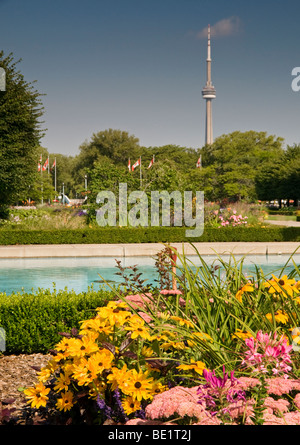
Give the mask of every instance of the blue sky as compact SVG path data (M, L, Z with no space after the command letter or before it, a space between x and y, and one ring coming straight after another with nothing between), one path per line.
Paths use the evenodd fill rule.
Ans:
M284 138L286 144L300 143L299 125L300 105L300 92L294 92L291 87L293 67L300 66L299 37L300 4L298 0L253 0L249 2L238 0L43 0L0 0L0 47L6 54L13 52L15 59L23 58L18 67L27 81L37 80L35 87L44 97L46 135L40 143L52 153L78 155L80 143L90 139L93 133L110 128L125 130L139 138L140 144L148 147L169 144L198 148L204 145L205 119L205 104L201 92L206 80L206 28L209 23L212 27L212 79L218 95L213 104L214 138L235 131L264 131Z

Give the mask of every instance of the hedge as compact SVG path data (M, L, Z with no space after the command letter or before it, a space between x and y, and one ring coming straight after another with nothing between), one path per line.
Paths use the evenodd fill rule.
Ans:
M4 330L6 339L5 346L5 354L17 354L48 353L62 337L60 336L59 332L66 332L70 333L72 328L78 329L80 325L79 321L91 318L96 314L95 309L102 306L106 305L114 296L113 292L103 289L97 291L91 290L78 294L73 291L57 291L40 289L37 293L19 293L8 295L0 293L0 327Z
M216 228L208 227L204 229L204 233L199 237L186 237L186 227L139 227L135 228L129 227L113 227L97 228L50 230L24 230L18 229L0 230L0 245L15 245L44 244L96 244L139 243L176 242L243 242L300 241L300 227L286 227L273 226L264 228L258 227L236 227Z

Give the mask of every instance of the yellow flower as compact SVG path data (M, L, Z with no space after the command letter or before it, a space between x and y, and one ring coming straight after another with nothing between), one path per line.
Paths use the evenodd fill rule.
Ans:
M108 336L113 333L113 327L105 321L100 319L101 318L94 318L94 319L82 321L81 323L81 327L80 334L86 335L90 332L93 332L97 334L103 334L107 336Z
M73 395L71 391L67 391L67 392L61 394L62 397L57 400L57 402L56 406L58 410L63 411L61 410L66 411L70 410L73 406L74 405L73 400Z
M121 369L114 367L111 368L111 372L107 377L107 381L111 384L111 388L113 391L119 387L123 392L127 394L128 393L129 379L131 376L131 372L127 369L127 365L125 363Z
M107 306L100 308L97 309L97 313L98 312L96 317L103 321L108 321L111 326L117 325L119 326L123 326L123 324L132 318L132 313L126 310L123 310L128 306L124 303L109 302Z
M170 314L165 313L161 313L157 316L160 316L158 317L165 321L169 320L170 316Z
M124 410L127 415L129 415L134 412L135 412L140 409L141 405L139 401L135 399L134 399L130 396L128 397L126 397L126 399L122 401L122 405Z
M97 398L99 394L101 394L103 395L107 387L104 381L99 379L95 379L97 380L93 380L89 392L90 397L94 399L96 399Z
M87 367L90 372L93 379L97 378L97 375L102 373L105 369L110 369L114 356L110 351L106 349L101 349L103 350L99 351L91 356L88 360Z
M37 373L39 381L43 382L44 383L50 378L51 374L53 374L58 367L58 365L55 360L51 359L53 360L49 360L48 364L44 367L42 368L40 372Z
M140 401L144 398L146 400L153 397L153 379L145 374L141 371L137 372L134 368L131 372L130 380L129 381L128 390L127 394L132 396L132 399Z
M192 364L188 365L183 364L177 367L177 369L182 370L193 370L197 373L201 375L203 374L203 370L207 368L206 367L204 363L200 361L198 361L196 362L191 359L191 363Z
M64 337L60 342L56 344L55 349L55 350L60 352L60 357L63 358L67 358L69 354L69 349L74 342L76 342L76 339L74 338L66 338Z
M293 341L293 343L298 344L300 344L300 328L298 327L297 327L293 329L291 334Z
M154 352L151 347L143 346L142 351L141 351L143 356L147 358L153 357Z
M248 338L252 338L254 336L248 331L245 332L239 329L237 329L237 330L233 335L232 333L232 338L240 338L244 340Z
M70 375L67 373L60 373L59 377L57 377L55 387L54 385L54 390L57 391L67 391L69 386L71 382Z
M30 403L32 408L36 408L38 409L41 407L45 407L49 398L48 399L47 395L50 391L50 388L46 388L42 382L39 382L35 387L31 387L24 390L24 395L25 393L26 398L29 398L28 403Z
M242 303L242 296L244 292L252 292L254 291L254 287L252 285L248 284L246 284L237 292L236 297L239 302Z
M172 319L174 321L178 322L180 326L194 327L193 323L188 320L186 320L180 317L176 316L171 316L170 319Z
M179 350L184 350L186 347L184 343L185 342L180 342L170 341L165 343L164 343L160 346L165 350L169 350L167 349L171 348Z
M294 286L296 283L295 279L288 279L287 275L282 276L284 277L278 278L276 277L272 274L273 279L269 280L268 281L264 283L264 287L268 288L268 292L272 294L275 293L286 293L291 296L293 296L294 290Z
M133 331L131 327L125 328L126 329L132 331L131 334L131 338L134 339L140 337L147 340L151 340L151 336L148 329L146 327L140 326L135 329Z
M281 323L286 324L289 320L289 316L283 311L279 310L275 312L274 315L275 320ZM271 323L273 318L271 313L268 313L266 316L266 317Z
M99 349L99 346L95 343L94 339L89 336L84 336L80 339L78 338L74 339L75 341L71 343L68 349L69 355L69 356L76 357L83 357L91 354Z
M74 362L72 376L77 381L78 385L82 386L87 385L93 380L89 371L88 366L88 361L86 358L82 358L75 364Z
M152 386L152 390L154 394L158 394L163 392L167 390L167 388L164 384L163 386L160 382L155 381Z

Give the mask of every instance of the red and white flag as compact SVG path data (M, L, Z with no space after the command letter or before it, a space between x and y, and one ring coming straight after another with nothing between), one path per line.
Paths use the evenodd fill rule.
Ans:
M49 161L48 157L44 164L42 170L45 171L46 171Z
M132 171L135 171L133 170L141 164L141 158L139 158L137 162L132 166Z
M148 169L151 168L154 163L154 154L153 157L149 164Z
M38 171L42 171L41 170L42 156L41 154L40 159L38 165Z
M129 157L128 164L128 170L131 171L131 162Z
M51 170L52 171L56 164L56 159L55 159L52 165Z
M196 166L197 168L201 168L201 156L200 156L197 162Z

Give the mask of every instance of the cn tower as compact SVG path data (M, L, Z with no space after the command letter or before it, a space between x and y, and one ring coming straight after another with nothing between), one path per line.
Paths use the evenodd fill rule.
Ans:
M210 146L213 142L213 137L212 114L212 99L216 99L216 90L212 84L211 77L211 53L210 30L210 25L208 25L208 41L207 64L207 79L206 84L202 91L203 99L207 100L206 101L206 119L205 140L205 144Z

